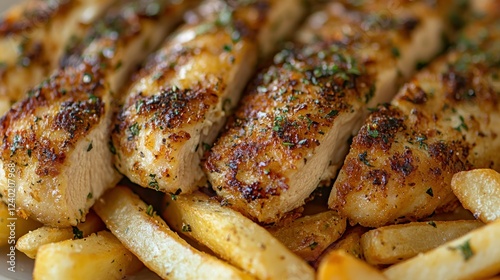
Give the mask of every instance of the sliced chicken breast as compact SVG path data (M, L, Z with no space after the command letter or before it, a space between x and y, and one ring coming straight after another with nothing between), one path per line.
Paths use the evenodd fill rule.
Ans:
M351 148L330 195L329 206L349 218L351 223L371 227L376 227L401 220L416 219L428 216L437 210L451 208L456 201L450 186L453 173L474 168L492 168L500 171L500 100L500 20L493 23L477 23L470 27L460 38L457 49L434 62L426 69L420 72L402 88L390 105L381 106L370 116L353 141Z
M276 55L273 64L261 71L250 86L234 117L209 153L205 166L211 184L224 203L228 204L256 220L265 223L276 222L288 212L302 205L322 179L332 179L347 153L349 138L358 131L368 108L380 102L388 101L395 94L399 76L405 76L411 72L419 60L428 59L439 51L444 22L438 9L421 2L393 1L398 5L390 6L384 1L365 1L361 7L332 2L321 11L311 16L306 24L299 32L297 41Z
M58 63L66 49L71 48L72 44L82 37L92 24L115 0L70 0L56 1L30 0L9 9L0 19L0 115L4 114L13 103L25 97L27 89L38 84L57 68Z
M296 23L300 20L303 8L299 0L222 1L218 0L207 0L196 12L188 15L186 25L182 26L148 62L135 77L132 85L128 88L126 100L116 119L112 137L116 153L116 167L132 181L142 186L166 192L176 193L181 192L185 193L193 191L206 182L200 166L200 158L214 140L223 124L228 113L237 103L241 92L254 70L259 55L267 55L279 40L291 32Z
M20 214L34 218L47 225L59 227L75 225L84 218L89 209L105 190L114 186L121 177L112 165L112 150L109 145L112 115L112 103L113 93L117 93L129 74L154 47L159 44L165 34L182 17L182 11L195 1L176 2L155 0L139 1L132 0L121 3L110 12L97 24L83 42L88 43L81 53L77 53L66 61L64 67L56 71L50 78L28 92L28 97L15 104L0 121L0 129L2 137L0 178L2 198L8 203L14 205Z

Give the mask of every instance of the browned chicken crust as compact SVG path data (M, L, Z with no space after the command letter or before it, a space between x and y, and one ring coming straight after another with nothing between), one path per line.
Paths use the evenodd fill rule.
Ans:
M109 146L112 110L112 99L130 72L153 47L158 44L165 32L176 22L175 15L179 15L186 8L189 1L172 3L168 1L150 0L146 1L127 1L119 4L95 25L71 56L64 61L64 65L45 81L28 92L28 96L14 105L0 121L0 132L2 136L0 149L1 167L0 174L2 198L8 203L14 204L13 198L9 194L12 185L16 188L15 204L19 213L23 216L29 216L51 226L61 227L75 225L84 218L89 209L105 190L114 186L121 177L112 164L112 150ZM148 9L153 3L158 9L153 13ZM165 20L169 15L174 18Z
M417 219L429 215L439 208L450 206L456 199L449 186L454 173L473 168L491 168L499 170L500 166L499 154L500 148L499 134L500 108L499 100L500 88L499 78L500 56L500 20L492 23L487 21L473 24L461 36L456 50L434 62L403 87L391 104L379 107L369 118L353 141L351 149L332 191L329 202L330 206L349 218L352 224L359 223L365 226L376 227L403 219Z
M215 139L228 113L237 103L241 92L254 70L258 54L265 55L270 51L269 42L275 42L289 32L302 13L300 2L295 0L223 1L207 1L197 10L199 14L191 14L186 25L182 26L146 64L135 76L132 84L129 88L125 102L116 119L112 136L116 152L116 167L130 179L141 186L172 193L193 191L203 184L204 175L200 167L200 157ZM284 16L289 16L289 22L281 22Z
M397 1L401 6L391 12L386 3L368 0L366 6L356 7L334 3L326 6L324 10L312 16L299 33L297 43L291 44L275 56L272 65L259 72L258 77L250 84L240 106L224 132L211 150L204 166L213 188L221 198L223 204L230 205L256 220L266 223L278 221L286 212L301 206L322 179L331 179L346 153L348 140L359 128L367 107L382 101L390 99L395 92L397 72L410 73L415 63L399 66L399 56L407 56L415 33L424 25L423 18L433 15L432 8L420 3L413 6L405 1ZM429 50L437 51L437 47L432 48L429 44Z

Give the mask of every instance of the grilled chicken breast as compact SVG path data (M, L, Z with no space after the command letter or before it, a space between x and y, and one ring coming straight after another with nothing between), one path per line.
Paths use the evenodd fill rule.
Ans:
M166 32L180 19L182 12L192 1L178 1L143 0L124 2L107 14L105 18L97 24L83 42L85 46L82 53L77 53L67 60L64 67L56 71L50 78L28 92L28 97L15 104L0 121L0 130L2 137L0 158L2 166L0 170L1 192L5 201L16 206L20 213L36 219L47 225L61 227L75 225L82 220L96 199L107 189L114 186L121 177L113 167L112 160L113 149L109 148L112 113L111 105L113 94L118 92L128 75L155 45L159 44ZM15 196L11 193L17 189Z
M7 11L0 20L0 115L4 114L13 103L25 97L26 91L31 87L39 83L55 69L65 50L83 36L90 26L115 0L70 0L56 1L30 0Z
M300 0L288 0L230 1L208 0L197 11L187 16L188 22L178 30L136 75L132 84L127 91L127 97L116 119L112 137L116 152L116 167L132 181L142 186L170 193L194 191L202 184L204 175L200 166L200 157L214 140L223 124L228 112L237 104L241 92L253 72L259 54L266 56L278 40L289 33L300 18L303 11Z
M456 50L432 63L429 67L419 73L403 87L390 105L381 106L367 120L354 140L349 153L331 192L329 206L349 218L352 224L358 223L370 227L377 227L403 219L417 219L429 215L437 209L450 206L456 199L450 187L453 173L474 168L492 168L500 171L500 126L500 79L500 20L492 24L479 23L470 27L460 39Z
M276 55L273 64L262 71L249 87L232 121L228 123L227 128L211 150L205 163L206 172L214 189L224 202L260 222L269 223L278 221L286 213L304 204L304 202L323 179L332 179L347 152L349 138L358 131L368 107L389 100L395 94L398 76L410 73L418 60L431 58L439 50L443 22L438 11L422 2L393 1L398 4L392 8L382 1L365 1L362 7L332 3L311 17L299 33L297 41Z

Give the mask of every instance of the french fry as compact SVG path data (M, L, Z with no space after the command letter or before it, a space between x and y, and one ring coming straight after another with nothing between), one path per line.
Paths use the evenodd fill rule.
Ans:
M373 265L384 264L393 264L410 258L439 246L446 242L462 236L471 231L484 225L481 221L465 220L463 221L440 221L418 222L381 227L367 232L361 238L361 245L363 250L363 254L367 262Z
M368 279L372 280L387 279L380 271L346 252L342 250L333 250L327 254L325 258L321 262L319 266L317 280L347 280Z
M167 205L162 215L174 229L182 232L208 247L220 257L241 268L260 279L314 279L314 271L309 265L293 253L263 228L238 212L228 207L223 207L216 201L201 193L197 192L192 194L173 197L166 195Z
M478 169L474 170L456 173L453 177L451 185L453 192L457 197L465 208L469 210L483 222L488 223L500 218L500 174L492 169Z
M78 239L89 236L91 234L105 229L105 226L101 219L92 211L87 214L85 222L81 223L75 227L69 228L54 228L46 226L41 227L35 230L31 231L20 237L15 247L20 251L24 253L30 258L35 259L38 249L45 244L54 243L70 239Z
M23 219L13 212L9 211L7 205L0 201L0 248L9 244L14 246L14 243L17 239L30 231L42 226L40 223L31 219Z
M33 273L33 279L38 280L51 279L49 280L66 279L78 280L83 279L120 279L127 275L138 271L143 265L134 255L123 246L117 238L107 231L101 231L86 238L75 240L68 240L60 242L43 245L38 252Z
M147 267L163 278L174 279L252 279L252 277L236 268L210 255L196 250L169 228L165 222L154 212L153 207L146 204L128 188L119 186L109 191L94 205L94 209L108 227L128 249L134 253Z
M293 252L307 261L311 262L317 259L324 250L331 244L341 237L346 228L346 219L339 216L337 212L333 211L326 211L315 215L305 216L295 220L289 224L275 228L269 229L273 236L279 240Z
M443 280L452 279L478 279L493 276L500 272L500 221L498 220L471 232L459 238L444 244L439 247L408 260L389 267L384 273L389 279L407 279L411 276L412 280L427 279L439 279Z

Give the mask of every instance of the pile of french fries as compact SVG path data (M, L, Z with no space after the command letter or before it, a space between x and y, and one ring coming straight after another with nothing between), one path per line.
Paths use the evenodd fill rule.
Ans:
M463 207L451 214L438 214L424 221L386 226L374 229L346 226L346 220L330 210L302 217L286 224L269 228L264 228L230 208L222 206L219 202L202 192L178 196L168 194L161 203L148 204L144 201L155 200L155 191L141 192L143 200L127 186L118 186L105 194L96 204L84 223L72 228L51 228L30 220L18 219L16 248L35 260L34 279L118 279L134 274L145 266L164 279L378 279L481 279L498 275L500 269L500 174L491 169L476 169L455 174L452 183L453 190ZM9 246L8 212L5 205L0 205L0 241L3 246Z
M168 194L158 200L159 193L152 190L135 190L133 186L120 185L110 190L96 202L84 221L71 228L54 228L43 225L33 220L17 217L15 231L16 240L12 242L12 233L9 227L12 217L7 206L0 202L0 245L22 252L35 261L33 279L123 279L147 268L163 279L425 279L486 279L500 275L500 173L490 169L476 169L455 174L452 183L453 192L461 204L453 213L440 213L421 221L385 226L374 229L351 225L334 211L321 209L292 221L268 227L261 226L233 209L225 206L205 192L200 191L185 195Z

